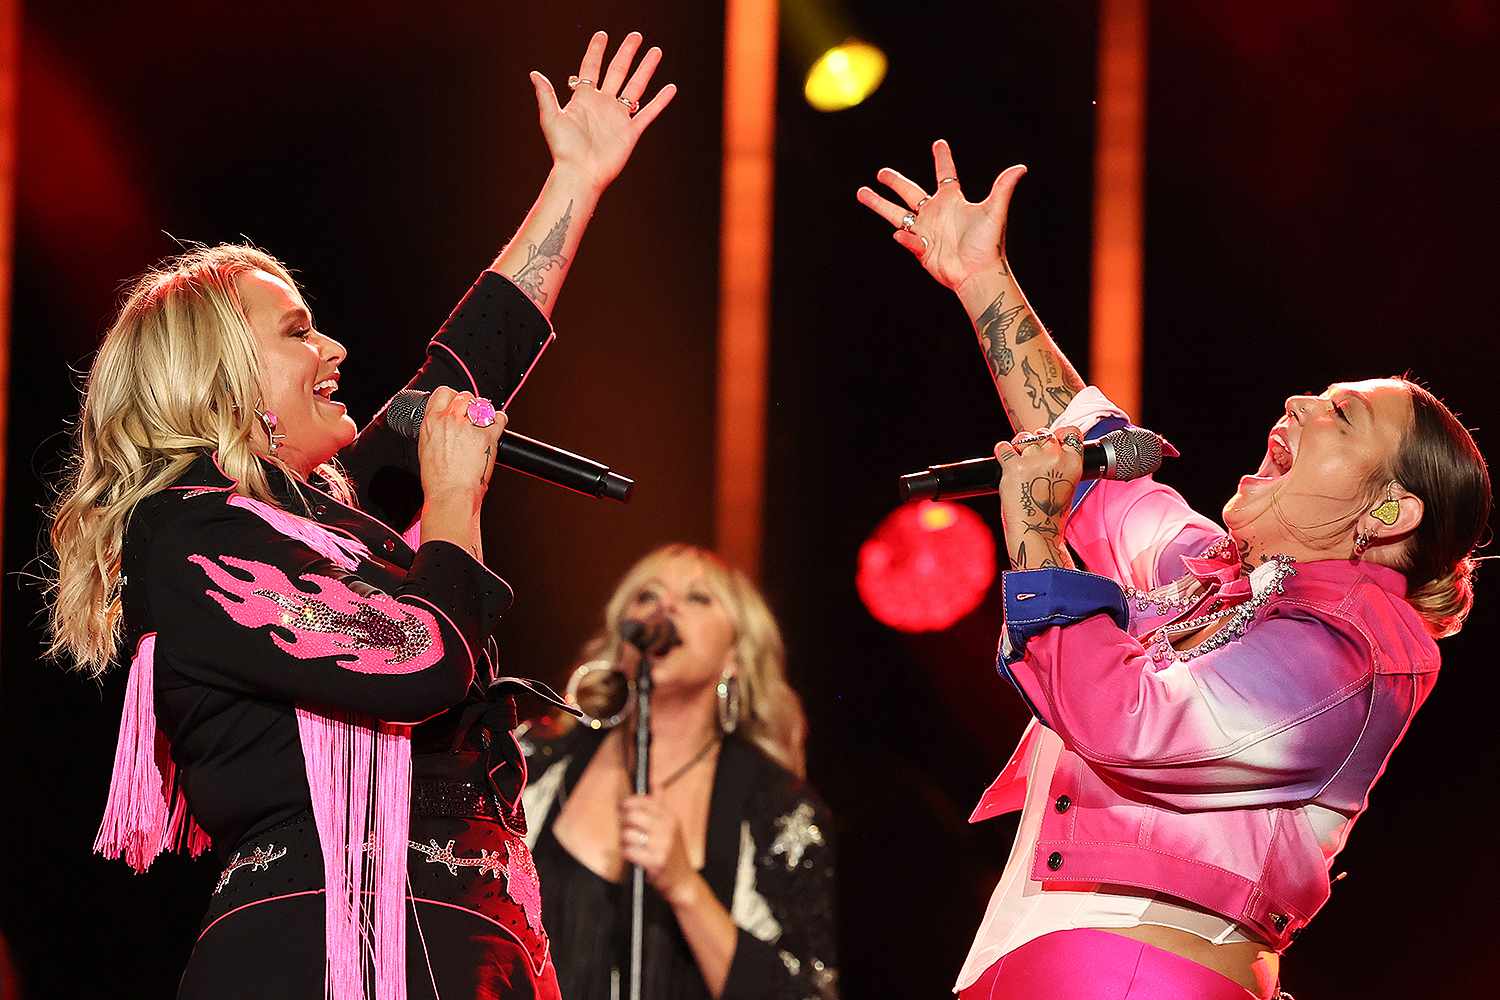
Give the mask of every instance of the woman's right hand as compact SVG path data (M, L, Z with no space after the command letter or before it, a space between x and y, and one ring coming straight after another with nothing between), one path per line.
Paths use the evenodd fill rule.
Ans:
M498 441L507 423L507 415L496 410L493 423L486 427L475 426L467 411L476 398L472 393L455 391L445 385L431 391L418 436L418 455L424 496L429 504L447 499L472 502L476 508L488 488L498 450Z
M1016 184L1027 169L1023 165L1011 166L996 178L985 201L973 204L964 198L947 141L938 139L932 146L935 171L935 189L930 192L893 169L882 168L876 178L893 191L904 206L881 196L869 187L860 187L856 199L895 227L894 239L918 258L924 268L945 286L956 292L965 281L976 274L1006 270L1004 240L1010 200ZM902 228L903 217L910 213L916 217L910 232Z

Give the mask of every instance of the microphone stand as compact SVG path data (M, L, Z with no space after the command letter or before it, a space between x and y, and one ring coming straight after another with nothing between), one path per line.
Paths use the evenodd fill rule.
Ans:
M636 795L649 795L652 680L651 670L650 643L631 637L628 641L635 645L640 655L636 681L636 710L634 791ZM629 1000L641 1000L643 957L645 873L641 866L632 864L632 892L629 983L628 992Z

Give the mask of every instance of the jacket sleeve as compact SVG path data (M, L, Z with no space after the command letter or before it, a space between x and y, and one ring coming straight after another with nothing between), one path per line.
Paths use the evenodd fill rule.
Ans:
M1337 773L1362 731L1370 704L1372 652L1354 628L1343 630L1295 609L1282 610L1251 627L1243 637L1188 661L1177 660L1159 669L1139 642L1125 631L1124 598L1112 580L1076 571L1044 569L1006 573L1002 584L1006 619L998 668L1015 685L1039 721L1050 728L1099 775L1133 797L1180 809L1263 807L1304 801L1317 795Z
M217 492L166 502L176 506L157 515L145 564L147 613L157 634L157 655L190 680L255 697L358 712L386 721L415 724L461 701L471 683L483 638L512 599L508 586L459 547L438 540L421 545L400 588L388 595L356 573L364 547L360 542L261 502Z
M732 913L739 931L735 951L721 1000L834 1000L838 997L836 940L834 930L835 855L832 818L825 805L804 786L797 795L763 795L751 818L747 843L743 845ZM747 871L753 879L753 885L745 885Z
M1147 590L1170 583L1185 572L1180 555L1195 556L1226 532L1212 521L1193 509L1176 491L1147 477L1127 482L1097 480L1081 485L1063 535L1088 569L1138 589ZM1092 385L1077 395L1052 426L1079 426L1088 441L1129 425L1128 416Z
M556 336L548 320L516 286L496 273L485 270L473 284L429 344L422 367L403 388L429 391L444 385L490 399L502 411L517 392L544 349ZM422 501L416 443L392 431L387 425L385 406L336 457L357 486L361 507L399 532L405 530L416 518Z

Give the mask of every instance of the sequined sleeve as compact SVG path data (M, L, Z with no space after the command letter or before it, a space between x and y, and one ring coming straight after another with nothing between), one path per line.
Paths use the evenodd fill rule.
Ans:
M450 707L466 694L484 638L512 597L508 586L456 545L432 541L420 547L400 588L386 594L358 573L370 553L356 540L275 507L215 489L197 494L177 493L156 504L143 566L148 613L157 634L157 661L186 679L260 698L355 711L388 721L414 723Z
M754 796L746 825L732 912L740 931L722 1000L834 1000L838 997L834 902L835 856L832 815L807 785L789 782L769 784Z
M548 319L506 278L486 270L473 284L429 344L422 366L404 388L428 391L443 385L487 397L501 408L514 395L554 334ZM415 442L398 435L386 425L384 407L359 433L355 441L336 456L357 487L362 508L400 532L416 518L422 500Z

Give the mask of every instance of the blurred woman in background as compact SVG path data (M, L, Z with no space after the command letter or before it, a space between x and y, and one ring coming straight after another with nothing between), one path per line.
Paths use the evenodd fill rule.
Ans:
M630 925L628 865L641 865L654 892L647 897L642 994L659 1000L835 997L836 989L833 828L827 809L804 780L805 721L798 697L786 682L781 634L762 597L746 576L706 550L678 543L652 551L627 572L606 605L603 626L584 648L586 661L568 687L590 722L552 730L544 740L528 733L529 780L524 802L533 826L527 836L549 894L545 917L563 992L571 1000L606 1000L623 992ZM632 795L634 703L623 693L632 686L638 660L618 638L622 620L670 619L681 643L653 659L651 794Z

